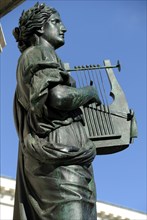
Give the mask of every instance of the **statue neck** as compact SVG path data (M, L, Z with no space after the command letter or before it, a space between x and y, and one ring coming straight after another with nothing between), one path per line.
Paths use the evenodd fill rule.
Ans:
M53 49L54 51L55 49L48 41L41 37L40 36L39 42L40 44L46 47L49 47Z

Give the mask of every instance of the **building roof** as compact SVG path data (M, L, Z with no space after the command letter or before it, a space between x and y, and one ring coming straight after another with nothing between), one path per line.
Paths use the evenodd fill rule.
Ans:
M8 13L19 5L26 0L0 0L0 18L7 14Z
M11 11L23 2L26 0L0 0L0 18L1 18L5 15ZM0 52L2 52L4 47L6 46L6 42L2 28L1 23L0 25Z

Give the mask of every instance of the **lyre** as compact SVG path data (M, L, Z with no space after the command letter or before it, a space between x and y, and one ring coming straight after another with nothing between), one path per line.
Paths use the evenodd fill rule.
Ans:
M120 72L120 66L119 61L116 66L112 66L110 60L104 60L104 66L96 65L83 66L79 66L67 71L72 73L73 77L77 79L77 83L80 87L88 85L92 85L96 87L101 98L102 104L99 106L95 103L90 104L81 108L82 109L85 123L85 128L87 133L89 137L94 143L97 150L97 154L108 154L117 152L123 150L128 147L130 143L132 143L134 137L137 137L137 127L135 117L133 111L129 109L129 107L124 93L117 80L112 69L117 67ZM113 103L109 104L105 94L106 92L104 88L103 82L101 87L99 81L99 76L102 81L102 75L101 71L102 69L106 70L106 74L108 78L110 85L110 91L111 89L110 95L113 99Z

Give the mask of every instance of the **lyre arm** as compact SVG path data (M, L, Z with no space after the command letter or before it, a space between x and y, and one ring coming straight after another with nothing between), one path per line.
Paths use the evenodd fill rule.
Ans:
M111 67L110 69L109 66L111 66L111 64L110 60L104 60L104 65L106 66L106 70L109 81L111 86L111 90L110 94L112 97L114 99L112 104L111 105L111 110L118 112L122 112L127 113L129 112L129 109L127 101L124 93L116 78L114 73ZM108 69L107 67L108 65Z

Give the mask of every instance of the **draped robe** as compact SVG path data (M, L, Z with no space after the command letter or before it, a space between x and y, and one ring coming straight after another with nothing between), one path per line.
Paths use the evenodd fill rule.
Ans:
M84 122L80 108L70 111L60 111L50 106L49 101L50 90L57 85L75 86L75 82L65 70L62 63L51 47L41 46L33 46L24 51L18 61L17 74L17 84L14 101L14 115L16 127L19 138L19 148L15 198L14 215L14 220L96 220L96 196L94 179L93 175L92 162L96 153L95 147L86 135L84 127Z

